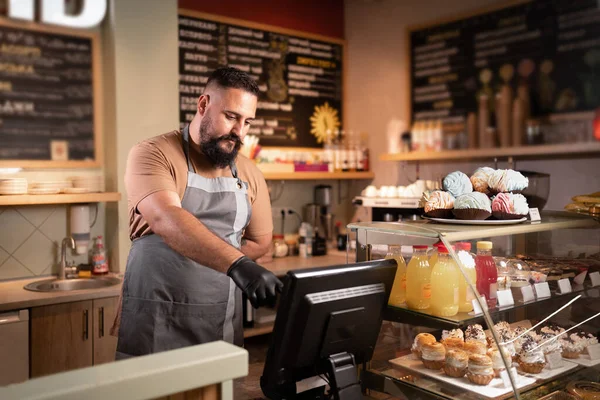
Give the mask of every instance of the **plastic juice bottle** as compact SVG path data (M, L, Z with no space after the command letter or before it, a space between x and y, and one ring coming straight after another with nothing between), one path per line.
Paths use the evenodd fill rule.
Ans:
M472 285L476 286L477 277L474 259L470 252L471 248L471 243L467 242L456 243L457 254L458 258ZM459 312L469 312L473 310L473 306L471 301L475 298L474 293L470 290L464 277L459 270Z
M443 317L453 316L458 313L459 301L459 273L457 265L450 256L446 247L442 245L438 245L438 261L434 266L431 273L431 289L430 310L433 315Z
M432 250L429 255L429 263L432 268L437 263L438 257L438 252L437 248L439 245L443 245L444 244L438 241L432 245Z
M477 280L477 289L480 295L485 296L489 308L492 308L496 306L497 298L497 271L495 263L492 256L492 242L486 241L479 241L477 244L477 254L475 259Z
M397 245L390 245L388 248L388 252L384 259L394 259L398 265L394 281L389 298L388 304L392 306L399 306L405 302L406 298L406 263L401 253L401 246Z
M428 246L424 245L415 245L413 248L413 254L408 265L406 275L406 301L408 308L420 310L429 308L431 295L431 267L426 253Z

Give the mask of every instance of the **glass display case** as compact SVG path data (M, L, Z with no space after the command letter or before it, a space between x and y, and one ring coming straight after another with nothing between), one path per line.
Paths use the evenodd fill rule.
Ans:
M426 220L400 223L355 223L348 226L356 237L357 261L396 257L399 266L373 359L363 367L361 379L366 390L412 399L483 399L600 398L600 347L597 340L600 329L600 278L600 222L590 217L561 212L544 212L540 222L504 223L486 221L471 225L441 224ZM598 397L583 397L592 392Z

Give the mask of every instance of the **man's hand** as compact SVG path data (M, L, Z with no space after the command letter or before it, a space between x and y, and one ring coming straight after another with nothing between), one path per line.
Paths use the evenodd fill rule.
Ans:
M282 282L271 272L262 267L247 257L243 256L234 262L228 270L227 274L249 299L253 307L256 308L266 305L275 306L277 292L281 292L283 288Z

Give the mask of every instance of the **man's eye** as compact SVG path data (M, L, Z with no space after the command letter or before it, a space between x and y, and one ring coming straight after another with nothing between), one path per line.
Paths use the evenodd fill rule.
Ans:
M246 123L244 124L248 126L251 125L251 121L246 120L245 122Z
M236 118L235 116L228 114L226 114L226 118L230 120L235 120Z

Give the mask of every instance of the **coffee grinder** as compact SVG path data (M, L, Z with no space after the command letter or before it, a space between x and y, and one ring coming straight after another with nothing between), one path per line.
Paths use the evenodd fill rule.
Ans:
M318 217L319 221L319 229L318 227L319 236L325 240L330 244L334 242L334 216L331 212L332 196L332 187L329 185L317 185L314 190L314 202L319 208L319 213Z

